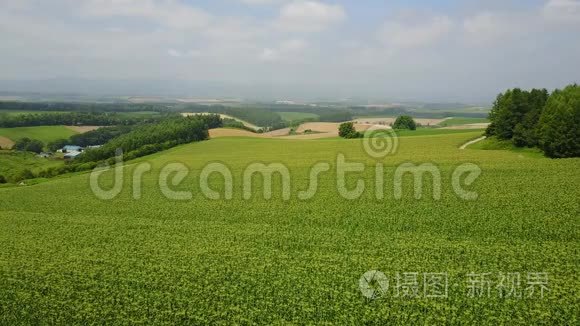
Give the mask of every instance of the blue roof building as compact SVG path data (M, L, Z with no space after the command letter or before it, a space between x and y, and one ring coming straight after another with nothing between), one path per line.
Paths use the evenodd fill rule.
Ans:
M62 149L63 152L80 152L84 149L82 147L74 145L65 145Z

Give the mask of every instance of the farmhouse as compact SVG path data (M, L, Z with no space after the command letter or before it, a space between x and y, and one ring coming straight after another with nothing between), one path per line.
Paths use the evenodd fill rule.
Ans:
M81 146L71 145L65 145L62 149L61 151L64 153L76 152L80 152L79 153L83 151L83 149Z
M79 155L83 153L79 151L69 151L71 152L67 152L64 156L64 159L67 160L71 160L75 158Z

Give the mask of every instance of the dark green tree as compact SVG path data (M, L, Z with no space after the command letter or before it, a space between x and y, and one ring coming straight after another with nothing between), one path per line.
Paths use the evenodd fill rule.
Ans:
M19 172L12 178L14 182L19 182L24 180L36 178L30 169L24 169Z
M42 152L44 148L44 144L42 141L32 139L28 144L26 151L37 153L41 153Z
M26 151L28 144L31 140L30 138L25 137L17 140L16 141L13 146L14 151L15 150L22 151Z
M339 127L339 136L343 138L351 139L356 138L360 138L361 134L357 132L354 126L354 122L344 122L346 123L342 123Z
M513 143L519 147L534 147L538 145L538 136L536 131L539 119L549 97L549 92L545 89L533 89L532 91L526 94L527 98L526 105L527 105L526 112L521 122L517 123L514 129L513 138Z
M580 157L580 86L576 85L571 85L562 90L555 91L550 97L540 117L537 129L540 148L545 152L546 156L554 158Z
M69 141L65 139L59 139L52 142L48 143L47 148L51 151L56 151L63 148L64 146L69 144Z
M43 151L44 145L41 141L28 138L24 138L18 139L15 143L13 147L16 150L21 151L25 151L39 153Z
M401 129L416 130L417 126L417 125L411 116L405 115L398 117L393 125L394 130L395 129Z

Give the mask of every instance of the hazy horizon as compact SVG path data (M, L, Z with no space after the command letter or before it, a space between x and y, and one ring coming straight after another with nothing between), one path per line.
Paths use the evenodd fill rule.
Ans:
M389 100L490 103L498 92L508 88L560 88L580 80L580 44L577 40L580 30L580 0L487 1L401 1L367 1L239 0L77 0L18 0L0 0L0 34L3 41L0 45L0 91L143 95L166 95L227 97L232 96L256 99L322 99L356 98Z

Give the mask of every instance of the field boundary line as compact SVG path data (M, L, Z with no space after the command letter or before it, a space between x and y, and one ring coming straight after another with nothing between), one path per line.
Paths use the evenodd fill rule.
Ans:
M487 138L486 136L483 136L478 138L467 142L461 146L460 147L459 149L461 150L465 150L467 147L471 145L481 141Z

